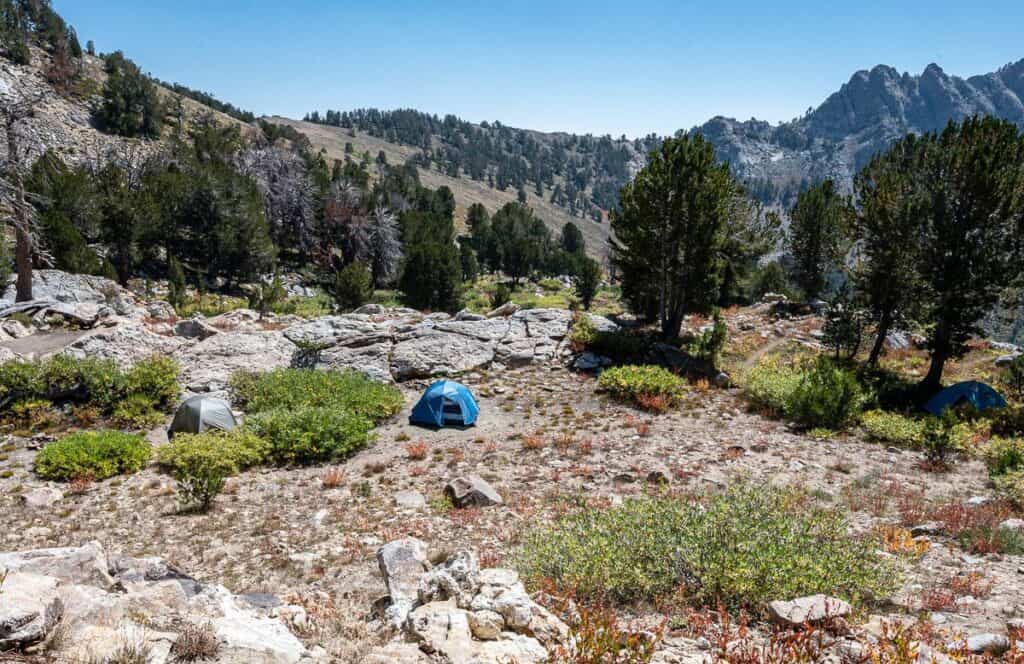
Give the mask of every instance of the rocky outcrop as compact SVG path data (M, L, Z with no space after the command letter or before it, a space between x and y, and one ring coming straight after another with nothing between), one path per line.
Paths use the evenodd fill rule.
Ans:
M366 661L383 661L386 653L401 653L401 661L420 661L404 647L410 642L416 644L421 652L453 664L494 664L513 661L523 664L548 661L548 648L564 642L569 630L562 621L531 599L514 571L499 569L481 569L474 553L465 550L456 552L441 565L418 573L417 595L411 607L409 601L411 574L426 560L414 555L424 548L421 541L410 539L388 544L378 552L378 560L403 560L411 563L380 565L390 594L385 616L390 624L398 628L398 638L372 653ZM403 607L400 612L392 611L397 606ZM400 614L404 619L395 621Z
M39 643L60 628L60 636L47 642L47 655L54 661L117 661L117 654L128 649L147 652L150 664L164 664L173 661L172 647L186 625L207 625L220 647L217 661L289 664L314 661L301 642L291 633L282 618L292 606L260 610L220 585L200 583L178 572L161 559L108 556L97 542L82 546L0 554L0 570L7 570L0 607L0 649L23 648Z
M355 313L321 318L296 324L285 330L284 336L302 349L306 366L355 369L376 378L400 381L458 374L492 365L518 366L555 359L565 349L564 338L568 335L573 319L570 311L556 309L540 309L521 311L510 308L508 316L483 317L462 315L451 318L441 313L426 317L412 310L374 308L372 313ZM591 316L597 327L603 330L617 329L615 323L604 318Z
M45 308L71 307L68 316L91 315L88 327L103 319L104 325L49 351L112 359L125 368L155 353L175 358L182 367L182 382L189 392L223 394L231 374L240 369L261 371L286 366L356 370L382 381L401 381L455 375L495 365L509 367L554 361L570 354L566 340L573 322L573 312L557 309L518 310L511 306L488 317L462 312L453 317L440 312L426 316L411 309L367 305L353 313L305 320L292 316L261 315L245 308L208 318L198 315L178 321L170 307L162 301L139 304L115 284L99 277L69 275L56 271L39 271L41 285L52 295L76 304L46 300ZM617 330L615 322L590 314L590 322L597 330ZM124 301L123 314L114 313L112 305L96 303L102 298ZM8 337L23 333L12 321ZM105 318L96 313L98 307L106 311Z

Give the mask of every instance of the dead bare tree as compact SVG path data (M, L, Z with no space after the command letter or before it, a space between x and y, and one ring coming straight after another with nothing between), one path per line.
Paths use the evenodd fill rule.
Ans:
M25 175L28 169L27 154L22 152L19 142L19 126L26 120L34 116L36 107L43 99L42 94L18 100L7 98L0 100L0 125L5 133L7 153L0 167L0 218L13 229L15 235L16 290L16 302L32 300L32 257L38 241L35 210L25 187Z

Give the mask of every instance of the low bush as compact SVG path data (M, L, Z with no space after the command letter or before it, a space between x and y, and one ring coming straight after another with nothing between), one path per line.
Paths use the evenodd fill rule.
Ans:
M169 444L157 449L157 462L177 480L179 500L183 508L208 509L217 495L222 491L226 479L244 469L260 463L266 454L267 444L252 432L245 429L236 429L229 432L205 432L197 434L178 434Z
M72 402L89 404L108 414L117 408L122 407L122 415L138 414L146 411L165 410L175 403L179 394L177 364L170 358L159 356L144 359L127 372L123 372L114 361L95 358L77 358L64 354L58 354L42 362L9 361L0 364L0 401L8 404L27 399L42 399L58 402ZM126 410L123 404L127 400L133 400L133 404ZM149 404L148 409L140 407L143 401Z
M999 436L1024 436L1024 407L1018 406L1009 406L1007 407L985 411L989 418L992 433Z
M795 388L786 400L785 413L787 417L805 428L822 427L839 431L858 418L865 401L865 396L853 372L836 365L822 356L817 361L812 369L802 374Z
M728 335L728 330L725 322L717 312L711 328L701 332L691 344L689 350L690 354L714 368L718 368Z
M38 396L40 392L39 376L40 372L40 364L21 360L11 360L0 364L0 398L9 403Z
M1024 439L1016 438L993 437L983 451L983 455L990 477L994 478L1005 474L1024 469Z
M136 472L146 464L150 456L150 445L143 437L118 431L100 430L102 431L75 433L49 444L42 449L36 458L35 469L40 478L58 481L69 481L77 478L104 479L120 474Z
M998 494L1006 500L1012 503L1019 508L1024 508L1024 469L1019 469L1006 472L1000 475L993 477L993 483Z
M923 444L926 424L924 420L909 417L896 413L879 410L872 410L861 414L861 423L870 438L876 441L914 448L920 448Z
M926 421L922 446L927 464L932 468L938 470L946 468L949 457L959 448L958 423L957 419L951 408L947 409L940 418L932 417Z
M160 423L164 417L155 407L152 401L148 396L141 394L133 394L124 398L114 409L111 415L114 422L119 426L127 428L143 429L152 427Z
M165 409L174 404L180 395L180 389L178 381L180 370L179 366L173 359L159 355L154 355L138 362L128 371L125 377L125 386L127 394L144 396L150 400L156 409Z
M369 378L363 374L355 371L319 371L303 369L277 369L266 373L237 372L231 377L230 385L234 398L247 412L256 413L276 409L297 409L307 407L328 407L342 410L376 420L380 420L394 415L403 405L402 393L392 386Z
M619 367L614 367L602 372L598 380L599 388L619 399L641 405L652 397L662 397L671 404L679 399L684 391L685 383L683 379L662 367L646 365L628 365Z
M532 585L552 583L559 589L576 591L582 598L626 603L652 601L681 589L686 595L709 607L721 602L730 608L746 607L759 612L768 600L824 593L856 603L894 590L897 572L891 563L877 555L875 543L849 535L849 525L843 513L810 505L807 495L788 490L742 482L700 504L673 498L638 498L609 509L587 508L529 532L517 559L518 568Z
M266 461L278 465L300 465L337 460L366 446L371 440L370 431L374 423L364 415L330 406L284 407L259 413L250 418L249 425L267 442Z
M776 358L767 358L758 363L754 368L749 371L743 380L743 391L746 398L755 406L776 417L785 416L787 405L801 380L801 373L798 367L786 365Z

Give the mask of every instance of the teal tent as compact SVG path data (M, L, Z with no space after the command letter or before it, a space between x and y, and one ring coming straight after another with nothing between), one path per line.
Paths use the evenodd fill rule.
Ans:
M458 382L443 380L430 385L412 411L410 418L411 424L423 424L440 427L449 426L469 426L474 424L479 413L479 409L475 399L467 387Z
M982 410L1005 407L1007 404L1004 398L992 387L978 381L965 381L953 385L944 389L931 399L925 406L925 410L934 415L939 416L948 408L967 402L978 410Z

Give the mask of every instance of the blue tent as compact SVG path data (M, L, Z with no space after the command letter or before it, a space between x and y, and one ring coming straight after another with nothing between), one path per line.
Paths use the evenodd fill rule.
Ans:
M470 426L476 421L479 411L475 398L467 387L458 382L443 380L434 383L428 388L410 414L410 423L431 425L439 427L448 426Z
M925 410L936 416L941 415L947 408L966 402L979 410L1005 407L1007 404L1005 400L995 389L988 385L977 381L965 381L953 385L944 389L931 399L925 406Z

